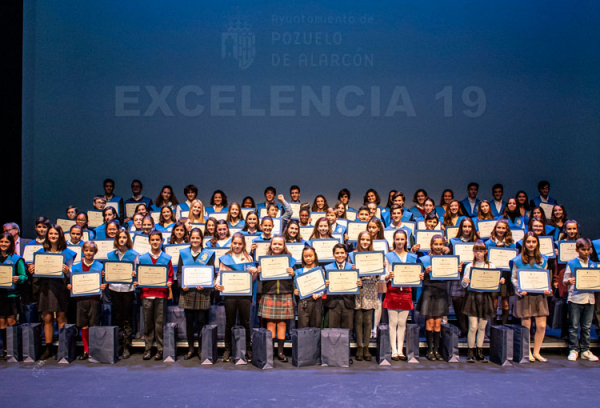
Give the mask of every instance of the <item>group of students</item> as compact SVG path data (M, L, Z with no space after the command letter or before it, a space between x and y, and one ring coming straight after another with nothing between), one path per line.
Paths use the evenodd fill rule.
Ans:
M14 325L24 309L21 304L36 301L44 322L46 347L41 358L51 358L54 322L61 328L67 321L67 308L76 306L76 324L80 328L84 350L79 359L88 359L88 328L99 324L100 303L110 301L119 333L121 357L128 358L131 354L133 307L138 296L143 310L145 349L143 359L152 359L152 343L156 340L155 360L163 359L163 329L168 301L173 302L184 310L189 359L196 355L195 336L208 321L211 303L224 302L226 318L224 362L232 359L231 331L237 320L246 329L247 357L252 359L250 328L258 318L252 315L253 302L258 316L276 340L278 360L287 361L283 348L289 321L297 318L297 328L314 327L347 328L355 332L357 346L356 359L370 361L369 343L386 309L393 360L406 360L403 348L407 319L414 308L424 317L428 360L441 360L440 346L442 320L448 316L452 304L458 328L468 341L467 362L487 361L482 351L488 319L496 319L498 304L502 311L501 324L508 324L511 295L517 297L512 319L531 329L535 319L535 335L530 360L547 361L540 353L549 312L548 296L567 298L569 309L569 359L599 360L589 349L593 314L600 315L597 293L575 290L575 268L596 268L600 242L580 237L577 222L567 218L566 209L549 196L549 182L538 183L539 196L530 201L524 191L503 202L503 186L494 184L491 201L477 199L478 183L469 183L465 200L455 200L452 190L445 190L438 206L422 188L414 192L412 209L405 209L405 194L391 190L385 208L376 190L368 189L358 210L349 206L350 190L340 190L337 203L331 207L323 195L317 196L311 205L300 201L300 187L291 186L289 202L271 186L264 191L265 202L257 203L249 196L240 203L229 203L223 190L214 191L208 208L198 198L198 188L190 184L184 188L185 202L179 203L172 188L165 185L155 201L142 195L142 182L132 181L132 197L126 200L114 195L114 180L104 180L105 195L94 197L92 211L101 211L103 223L94 228L88 226L88 213L69 206L65 214L73 223L66 237L62 227L41 216L36 222L36 238L25 244L15 223L6 224L0 238L0 263L15 264L14 289L0 289L0 332L6 345L6 325ZM358 295L327 295L327 289L301 300L293 279L260 280L258 244L268 242L266 256L291 254L287 244L303 244L300 261L293 259L286 271L290 278L321 266L325 271L355 268L355 254L375 250L374 244L386 240L385 231L392 231L383 274L358 278ZM134 271L131 284L101 284L102 296L77 297L75 302L69 296L69 275L91 271L104 272L103 262L95 259L98 239L113 240L114 249L105 256L108 261L126 261L144 265L165 265L168 269L167 288L138 288ZM499 293L468 291L472 268L496 268L487 258L490 248L516 248L519 252L500 281ZM473 243L473 258L459 264L459 280L450 281L431 279L431 257L449 254L458 243ZM34 277L35 265L22 259L26 245L43 245L39 252L62 253L64 278ZM246 271L253 277L253 296L221 296L220 272L229 270ZM537 294L518 291L518 269L550 269L553 291ZM578 257L565 264L541 254L539 237L552 236L555 242L575 240ZM216 265L214 288L187 288L181 283L183 266ZM393 287L393 263L422 263L422 288ZM416 241L417 225L427 230L444 231L449 227L458 227L455 237L449 238L443 233L433 235L426 251ZM311 240L338 238L332 250L333 262L320 262ZM496 220L488 239L479 238L478 222ZM151 249L145 253L135 252L133 237L146 236ZM355 237L348 237L348 221L363 221L366 227ZM183 244L176 265L164 247ZM82 246L81 262L73 264L77 254L68 247ZM522 229L524 238L515 243L512 233ZM217 256L216 248L228 248L225 254Z

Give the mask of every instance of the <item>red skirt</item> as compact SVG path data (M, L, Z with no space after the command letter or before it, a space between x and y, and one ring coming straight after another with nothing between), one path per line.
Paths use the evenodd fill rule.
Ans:
M388 282L387 291L383 304L383 308L390 309L409 310L413 310L414 307L412 299L412 289L409 287L404 287L400 288L391 286L391 282Z

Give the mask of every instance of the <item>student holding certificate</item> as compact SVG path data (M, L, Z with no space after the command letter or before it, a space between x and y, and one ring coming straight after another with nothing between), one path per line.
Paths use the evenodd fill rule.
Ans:
M187 218L185 221L185 225L188 232L195 226L192 224L203 224L205 223L203 203L198 199L194 199L191 203L191 207L188 214Z
M311 240L316 239L331 239L333 238L332 234L331 227L326 217L320 217L316 222L312 233L309 239Z
M76 224L72 226L71 227L69 231L69 240L67 240L67 245L76 246L83 246L84 241L82 239L83 232L83 228Z
M173 269L171 261L171 257L162 251L163 236L161 232L154 230L149 233L149 239L151 247L151 251L138 257L141 265L162 265L167 266L167 288L141 288L141 293L144 324L144 329L145 351L143 357L144 360L150 360L152 345L155 339L157 344L157 352L153 359L159 361L163 359L163 335L164 317L166 309L166 302L169 295L169 288L172 284L173 280ZM141 276L137 276L138 281ZM137 281L133 283L137 285Z
M362 286L359 294L355 296L355 330L358 349L357 350L356 358L359 362L363 360L371 361L372 357L368 349L372 330L373 318L373 311L378 307L378 302L377 283L380 279L380 275L361 277L362 282ZM363 231L358 234L356 252L350 253L351 264L355 265L355 254L359 252L370 252L374 250L371 236L368 231Z
M38 307L42 314L44 322L44 328L46 347L39 359L46 360L52 356L54 352L52 346L55 315L55 312L59 330L67 322L66 315L69 298L67 289L68 279L70 268L77 254L69 249L68 249L62 228L57 225L53 225L48 229L47 238L44 242L43 247L35 254L43 254L45 253L62 255L62 266L61 271L63 276L55 277L42 277L36 278L38 290ZM35 263L28 266L30 275L36 272L36 268Z
M174 225L171 235L169 239L169 245L176 245L183 244L189 242L189 238L188 233L185 227L185 224L178 220Z
M549 223L543 209L539 207L532 208L530 219L526 219L527 225L526 231L531 230L531 221L536 218L540 220L543 224L542 233L537 236L555 236L555 228L551 225Z
M96 228L94 230L95 239L106 239L107 237L106 231L107 225L110 221L118 219L118 215L116 210L112 207L106 207L103 211L103 215L104 223Z
M214 258L211 252L204 252L202 247L203 245L203 234L199 228L193 228L189 236L190 248L185 248L181 250L177 269L177 281L180 287L179 307L184 309L186 324L186 333L188 345L188 353L183 357L187 361L195 355L195 349L194 344L196 331L200 334L204 325L208 324L209 320L210 300L212 290L201 286L193 287L184 287L183 266L203 266L212 263Z
M322 299L326 298L325 291L312 294L313 295L305 299L295 298L298 306L297 312L298 320L298 328L304 328L311 327L320 328L322 321L323 311ZM295 270L295 275L300 276L319 266L319 261L315 250L309 246L305 246L302 252L302 266ZM299 297L299 290L295 288L294 294Z
M468 316L469 321L467 362L474 364L475 360L487 363L488 361L483 354L483 346L488 319L496 317L496 310L491 292L483 292L468 290L463 308L463 313ZM461 283L463 288L468 288L471 281L471 274L472 268L495 269L494 265L488 261L487 255L488 251L483 241L478 240L473 247L473 262L466 265L463 277ZM501 278L499 283L504 283L505 278Z
M216 233L216 226L217 220L213 217L208 217L206 220L205 228L204 230L204 234L203 234L205 238L210 237L212 238Z
M208 241L206 247L209 248L217 248L228 247L230 244L230 233L227 221L223 220L218 220L216 223L216 233L212 237L210 241Z
M158 197L156 198L155 203L150 206L152 211L162 211L163 206L166 206L172 210L178 206L179 202L175 195L171 186L167 185L162 187L161 191Z
M2 283L13 287L9 288L4 287L0 288L0 334L4 347L2 354L0 354L0 360L5 360L7 355L7 326L14 326L16 323L16 318L20 311L20 294L19 290L20 286L27 281L27 276L25 268L25 263L22 257L15 254L15 243L13 235L8 232L0 233L0 265L4 267L13 266L15 270L9 279L2 279Z
M512 249L517 247L512 237L512 233L508 224L508 220L501 218L496 223L490 235L490 237L485 243L487 249L494 248L507 248ZM494 310L497 306L498 302L498 296L502 297L502 325L508 324L510 302L510 296L516 295L510 279L505 278L503 283L501 284L499 293L493 294L494 304Z
M303 239L300 233L299 225L298 221L294 220L290 220L287 225L283 233L287 244L292 243L301 243L309 246L308 242Z
M332 234L335 233L341 234L345 234L346 228L345 226L337 223L337 211L332 207L331 207L327 209L326 213L326 217L329 224L330 225Z
M277 337L277 355L279 360L286 363L289 359L285 356L283 348L286 334L286 320L295 318L294 308L292 295L293 291L293 279L277 279L279 280L260 281L259 289L262 294L259 306L258 315L267 320L267 329L273 334L273 338ZM276 236L271 239L269 247L267 251L267 255L291 255L286 247L284 236ZM290 277L294 277L294 271L290 266L285 270ZM266 227L265 220L268 218L272 225L271 217L265 217L263 220L263 231ZM261 269L259 265L258 272L260 273Z
M547 359L541 356L540 352L545 334L546 326L546 318L549 314L547 296L552 294L549 290L542 293L533 293L521 292L519 289L518 270L523 269L547 269L547 258L540 253L539 239L535 233L530 231L525 234L523 248L522 246L521 254L511 261L512 278L512 282L518 295L515 310L515 317L520 318L523 326L531 330L531 318L535 318L536 324L536 330L534 340L534 349L532 354L530 349L529 361L533 362L536 360L547 363Z
M89 327L93 327L99 325L100 313L100 295L94 295L90 296L79 296L76 298L77 310L76 325L81 331L81 335L83 346L83 354L77 359L86 361L89 357ZM93 259L98 250L96 243L92 241L88 241L83 246L83 251L84 257L80 263L74 265L71 271L73 275L89 272L102 272L103 268L103 264ZM100 284L100 290L104 290L107 284ZM71 284L67 284L67 289L72 290Z
M252 296L243 296L229 295L224 297L226 318L225 335L225 350L222 358L225 363L231 361L232 341L232 328L236 322L236 316L238 316L240 324L245 328L246 334L246 357L250 363L252 356L251 346L250 319L250 312L252 300ZM237 271L249 273L252 281L256 279L258 269L252 264L253 260L246 250L246 244L243 234L238 232L234 234L231 240L231 250L220 258L220 267L219 272L215 280L215 289L222 292L227 290L224 286L220 285L220 276L222 271Z
M532 199L530 205L532 207L536 207L543 203L546 204L557 204L557 201L553 198L549 196L550 187L550 183L545 180L538 182L538 188L539 196Z
M108 287L114 310L115 323L119 330L119 354L123 359L127 359L131 356L132 328L132 312L135 295L134 290L133 279L131 283L110 283ZM133 248L133 243L130 235L126 228L121 228L115 239L114 246L115 250L108 253L106 258L111 262L133 262L132 277L135 278L135 267L139 262L139 254Z
M414 253L407 252L406 247L408 240L408 234L404 229L399 229L394 232L393 239L393 251L389 252L386 256L388 263L387 274L384 279L387 283L387 291L383 303L383 308L388 309L390 339L392 352L392 360L396 361L403 360L407 360L403 352L404 340L408 315L410 311L414 309L412 298L412 287L393 287L394 272L392 266L395 263L417 263L417 257ZM419 278L423 279L423 273Z
M531 212L531 208L530 206L528 197L526 192L522 190L520 190L515 195L517 203L517 210L520 216L525 217L523 218L528 218Z
M215 190L212 195L210 201L211 206L206 208L206 212L207 216L214 213L228 213L228 202L227 197L222 190Z
M377 331L377 327L381 321L382 309L383 297L387 290L387 287L384 281L378 281L377 284L378 299L377 306L375 310L372 330L371 337L376 337ZM384 226L381 220L374 216L367 222L367 230L371 237L372 241L385 239L384 232Z
M577 289L578 282L576 277L578 268L598 268L598 265L589 259L592 249L592 244L590 240L586 238L579 238L576 242L576 248L578 257L568 262L564 276L563 283L568 286L569 324L569 361L576 361L579 355L583 359L591 361L597 361L600 359L590 351L590 331L594 314L595 302L595 292ZM581 328L581 336L579 340L578 336L578 332Z
M143 196L142 192L143 188L142 182L136 179L132 181L131 186L132 196L124 201L124 205L127 207L128 204L143 203L148 209L152 204L152 200L148 197ZM136 208L136 212L138 212Z
M261 232L259 228L259 219L258 215L255 211L251 211L247 214L246 218L245 223L242 229L242 233L245 235L254 234L260 233Z
M198 188L194 185L191 184L184 187L184 194L187 199L184 203L180 203L176 208L176 219L180 220L183 218L187 218L189 214L193 201L197 198L198 192Z
M486 200L482 200L479 204L477 214L477 218L475 219L474 220L477 225L477 221L483 221L496 219L492 211L490 202ZM504 207L504 205L502 205L502 210Z
M561 205L556 204L553 208L550 223L550 225L555 228L554 233L554 240L556 241L560 240L564 232L564 226L568 219L567 213L565 208Z
M506 206L502 215L502 218L507 218L510 228L525 229L525 217L521 216L519 210L517 206L517 202L515 198L510 198L507 202Z
M157 230L164 232L171 232L175 224L175 218L172 208L166 205L165 205L160 208L160 215L159 222L156 226Z
M446 281L440 280L434 280L430 278L432 269L431 262L431 256L436 255L443 255L445 242L443 235L435 235L431 238L430 245L431 249L429 255L420 257L418 261L423 264L425 270L423 286L424 288L417 305L417 310L426 318L426 337L428 346L427 359L431 361L437 360L442 361L443 359L439 351L439 347L441 339L441 325L442 317L449 315L448 294L448 286Z
M443 219L442 227L449 227L458 225L465 217L462 211L462 208L459 201L453 200L448 204L449 210L444 212Z
M239 203L233 202L229 207L226 220L230 228L243 228L245 224L243 215Z
M82 227L83 232L88 232L89 236L89 239L94 239L95 235L93 231L88 228L88 218L86 213L81 212L77 214L76 219L76 225L78 225Z

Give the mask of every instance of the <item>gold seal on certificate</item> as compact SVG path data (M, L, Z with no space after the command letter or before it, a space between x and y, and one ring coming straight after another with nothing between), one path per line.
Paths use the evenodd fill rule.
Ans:
M600 269L596 268L575 268L575 280L576 278L575 288L576 290L587 291L592 291L596 292L600 291Z
M380 275L384 273L384 259L385 257L383 252L378 252L371 251L367 252L356 252L354 256L354 261L356 269L358 270L361 277L366 276Z
M517 273L519 289L520 292L539 293L543 293L550 290L550 286L549 271L540 269L519 269Z
M431 279L436 280L459 280L459 256L431 256Z
M359 289L357 285L359 277L358 270L345 269L340 270L330 270L327 277L329 281L328 294L359 294Z
M134 263L130 262L123 262L109 261L105 263L104 268L105 275L104 275L106 283L121 284L131 284L133 280Z
M91 272L87 273L75 273L71 275L71 296L86 296L99 295L101 292L100 288L101 280L101 274L98 272Z
M151 288L166 288L168 279L168 267L164 265L137 265L137 278L138 286L142 287Z
M489 262L493 264L498 268L504 270L510 270L510 261L518 255L518 251L516 249L508 248L499 248L491 247L488 252Z
M194 288L198 286L205 288L214 287L214 270L213 266L184 266L182 270L182 288Z
M13 289L13 283L12 279L14 275L14 265L12 264L8 265L0 264L0 288L7 289Z
M410 263L394 263L392 269L394 276L392 283L392 287L417 287L421 286L421 279L420 275L422 272L422 264Z
M470 280L469 289L475 291L484 291L495 292L499 290L500 281L502 272L498 269L472 268Z
M292 279L291 278L286 269L290 267L290 255L275 255L273 256L264 256L259 259L259 264L261 268L260 279L264 280Z
M63 272L62 270L64 258L61 253L36 253L34 257L34 271L33 276L42 277L63 278Z
M225 296L230 295L243 295L252 296L252 276L249 272L222 271L220 276L221 280L221 285L225 289L220 293Z

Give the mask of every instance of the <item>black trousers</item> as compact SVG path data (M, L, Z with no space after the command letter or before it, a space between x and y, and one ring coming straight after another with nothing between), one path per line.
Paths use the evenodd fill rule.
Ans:
M119 347L130 347L132 339L132 323L131 325L133 303L134 299L134 292L120 292L109 290L108 291L111 295L113 312L119 332Z
M334 308L328 308L329 320L329 328L344 328L353 329L354 325L354 309L346 308L343 301L339 301Z
M457 326L462 334L467 333L468 329L467 320L468 322L468 317L462 312L465 301L465 297L463 296L461 297L452 297L452 302L457 322L456 326Z
M315 299L309 296L308 298L298 301L298 328L309 328L307 327L321 328L322 318L322 298Z
M252 298L251 296L225 296L224 299L225 312L226 316L225 335L225 348L230 351L232 346L232 328L236 323L236 317L239 318L240 325L245 328L246 336L246 346L249 350L251 337L250 330L250 313Z
M199 338L203 327L209 322L209 309L203 310L184 309L184 313L186 322L186 334L188 345L189 351L194 351L195 332L198 332Z

